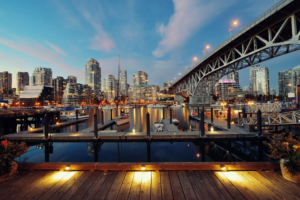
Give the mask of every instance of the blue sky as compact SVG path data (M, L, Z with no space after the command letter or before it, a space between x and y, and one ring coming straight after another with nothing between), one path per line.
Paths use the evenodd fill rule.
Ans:
M0 71L10 71L13 75L14 87L17 70L28 71L31 75L35 67L50 67L53 71L53 77L73 75L78 76L78 82L84 83L84 69L85 61L91 57L99 60L103 78L107 74L117 75L117 55L120 54L121 60L121 69L128 70L128 80L131 85L133 73L139 70L148 72L149 84L157 84L161 86L163 83L171 80L186 67L192 67L191 59L196 56L201 59L203 55L202 51L205 45L210 45L212 49L215 48L229 37L229 24L234 20L239 20L239 26L233 29L233 33L249 23L269 8L274 5L274 0L165 0L154 0L150 1L144 0L91 0L87 1L67 0L42 1L38 0L23 1L22 0L0 1ZM278 71L292 68L300 64L299 57L299 51L260 64L269 68L270 72L270 88L275 88L278 93ZM249 68L239 71L241 87L249 85Z

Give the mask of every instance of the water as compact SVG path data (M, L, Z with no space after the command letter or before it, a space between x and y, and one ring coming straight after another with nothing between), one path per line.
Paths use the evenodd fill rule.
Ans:
M95 143L89 142L65 142L43 143L27 143L30 147L28 152L16 160L20 162L229 162L242 162L265 161L271 161L267 156L267 147L259 140L243 140L229 141L223 140L217 141L199 142L199 140L195 140L191 141L182 141L146 142L99 142Z

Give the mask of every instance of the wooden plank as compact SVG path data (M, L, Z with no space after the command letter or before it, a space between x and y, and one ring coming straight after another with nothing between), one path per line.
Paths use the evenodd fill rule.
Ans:
M138 200L140 196L141 186L142 182L142 178L143 172L134 172L134 174L132 182L130 191L128 199L131 200Z
M247 172L249 173L256 178L265 185L278 195L284 199L295 199L287 193L276 185L274 184L263 176L257 172L255 171L251 171Z
M81 200L85 194L90 188L95 181L101 173L102 172L96 171L98 172L93 172L80 188L79 188L72 198L74 200Z
M127 172L123 182L120 189L117 199L119 200L128 199L128 196L131 188L134 172Z
M51 172L43 171L38 171L40 172L33 173L32 177L28 177L28 181L24 181L22 185L21 185L17 188L15 188L14 192L10 191L7 193L3 195L1 195L1 198L6 199L20 199L22 195L28 191L31 187L44 178L45 178L46 175L50 173ZM9 194L9 197L6 197L7 194Z
M25 171L28 173L24 173L23 172L24 176L20 174L16 175L16 177L12 179L11 180L15 179L13 180L15 181L10 181L9 184L5 184L6 182L7 181L2 182L1 186L0 187L0 194L5 193L8 191L12 191L11 192L17 187L20 185L22 185L24 181L25 181L29 178L28 177L33 175L33 172Z
M162 199L167 200L173 199L173 196L170 182L169 175L167 171L163 171L159 174L161 174L161 179L162 195Z
M290 184L286 184L286 183L281 181L275 177L273 176L268 172L264 172L266 171L262 172L259 172L259 173L274 184L281 188L283 190L287 193L294 197L294 198L299 199L300 199L300 191L299 193L300 187L296 187L298 188L298 190L294 190Z
M92 185L82 198L83 199L87 200L88 199L93 199L97 192L100 188L105 180L108 176L108 173L101 172Z
M173 194L173 197L176 197L178 199L182 199L186 198L184 196L183 190L181 186L181 184L179 180L178 175L176 171L170 171L169 174L171 186Z
M66 200L71 199L74 195L90 176L91 176L93 172L84 172L82 176L72 185L73 186L69 188L60 199Z
M296 191L299 191L300 188L298 184L297 186L297 184L287 180L286 179L281 176L283 175L276 173L278 172L269 172L269 174L270 174L274 177L288 186L292 189Z
M151 199L162 199L162 195L161 180L160 173L158 172L153 172L155 171L151 172Z
M202 186L204 187L206 192L207 192L208 198L209 199L220 199L220 197L216 191L214 187L207 178L202 171L195 171L195 176L196 174L195 178L197 178L197 179ZM200 186L197 187L200 188ZM190 179L190 176L189 177Z
M261 200L270 199L267 195L262 192L254 185L247 179L241 174L239 172L235 172L239 175L239 178L251 191L256 197L257 199Z
M55 194L56 190L57 191L69 181L77 172L75 171L73 172L65 172L67 173L65 177L64 177L54 185L39 198L41 199L48 199Z
M54 185L68 174L68 172L54 172L52 175L52 176L47 177L47 178L44 182L39 184L36 188L33 188L33 195L31 195L28 199L32 200L39 199L39 197L43 195L46 192L51 189Z
M185 198L191 200L196 200L197 198L192 186L191 185L191 184L189 180L185 171L178 171L178 176L181 183L182 188L184 193Z
M94 197L94 199L100 199L98 200L102 199L101 200L105 199L105 198L111 187L114 182L115 178L116 179L118 172L109 172L109 173L105 180L98 191Z
M151 198L151 183L152 185L151 177L152 173L150 172L143 172L142 175L142 181L141 185L140 198L138 199L145 200L150 200Z
M248 187L244 184L243 183L239 177L239 176L240 175L235 172L224 172L221 174L224 174L231 183L231 184L235 186L240 193L246 198L244 199L251 199L249 200L256 199L258 198L250 191Z
M126 176L126 172L124 171L119 171L117 176L114 181L106 197L106 199L116 199L117 197L122 184L125 176Z
M232 186L232 184L226 177L222 172L214 172L214 173L216 176L227 190L234 199L245 199L237 189L233 184Z
M206 171L208 172L204 172L204 173L214 187L216 191L219 195L221 199L227 200L228 199L232 199L232 196L231 196L223 185L215 175L212 171Z
M61 198L68 190L68 189L72 187L73 185L84 173L83 171L79 171L71 177L69 179L65 184L52 194L52 196L48 199L56 200Z
M17 181L18 181L22 178L30 173L31 172L27 171L22 170L12 177L9 178L11 179L8 179L2 182L0 182L0 193L4 190L8 189L9 187L10 189L11 184L12 184Z
M255 186L262 192L271 199L283 199L277 195L277 194L272 191L258 180L246 171L240 171L239 173L242 175L250 182Z

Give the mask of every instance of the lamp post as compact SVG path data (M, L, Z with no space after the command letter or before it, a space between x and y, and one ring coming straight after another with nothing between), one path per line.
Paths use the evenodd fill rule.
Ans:
M210 46L208 45L206 45L203 51L204 55L205 58L206 50L208 50L210 49Z
M195 62L199 59L196 57L195 56L192 60L192 64L194 64L194 62Z
M236 21L233 21L230 25L229 29L230 35L230 39L232 35L231 31L232 33L232 28L233 26L237 26L238 25L238 21L234 20Z

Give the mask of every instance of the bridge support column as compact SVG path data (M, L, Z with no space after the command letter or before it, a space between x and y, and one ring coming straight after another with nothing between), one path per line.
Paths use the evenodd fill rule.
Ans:
M259 109L257 112L257 126L258 136L261 136L262 134L262 125L261 112Z
M212 96L208 95L205 96L203 95L201 96L190 96L189 99L189 103L192 104L211 104L212 102Z

